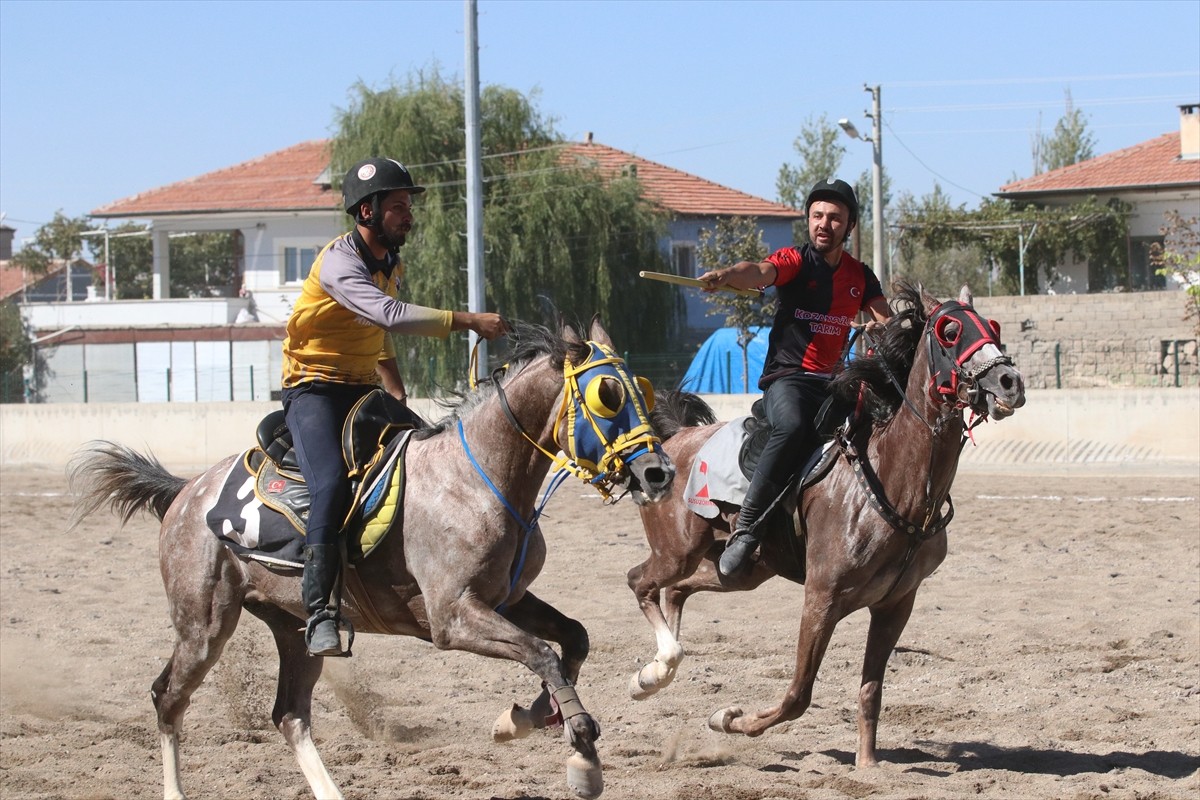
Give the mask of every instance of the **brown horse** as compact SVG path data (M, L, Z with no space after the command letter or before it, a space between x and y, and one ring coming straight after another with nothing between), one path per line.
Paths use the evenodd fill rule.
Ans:
M544 328L518 323L513 334L510 366L469 393L444 421L416 433L408 445L403 521L353 571L364 591L343 597L343 613L360 632L415 636L435 645L523 663L543 681L543 690L527 710L516 706L499 717L492 735L501 742L562 719L573 753L567 761L567 783L580 797L596 797L602 792L601 767L595 744L600 731L573 688L589 649L586 629L527 590L545 562L545 543L537 523L538 495L552 461L607 492L629 491L637 502L656 501L669 491L675 471L649 427L647 397L612 351L608 334L593 320L588 343L566 328L560 338ZM182 720L191 696L218 659L244 608L271 628L279 653L278 685L272 720L293 750L313 793L320 798L342 797L317 752L310 733L311 699L324 659L305 654L299 570L237 557L207 527L205 512L242 456L231 456L191 481L173 476L155 460L103 441L82 453L71 467L79 519L106 504L126 520L139 510L151 511L162 520L159 548L162 574L177 639L171 658L151 689L160 733L166 798L183 798L177 752ZM560 655L545 640L560 644Z
M857 766L876 765L876 736L886 663L910 616L919 585L942 561L947 550L945 527L952 513L949 494L968 427L962 411L1003 419L1024 403L1023 378L1000 349L998 327L984 323L974 312L966 286L957 302L939 303L920 289L901 284L894 304L899 310L874 341L874 354L852 361L834 381L833 391L848 399L862 397L869 413L840 437L835 463L819 482L785 496L781 507L792 514L797 535L768 538L755 568L734 579L721 579L715 568L737 506L723 503L715 520L702 518L685 505L685 479L677 480L668 501L640 509L652 556L628 572L628 582L657 638L657 656L630 679L630 691L635 700L647 697L671 683L684 653L678 639L684 602L693 592L751 590L778 573L805 585L794 676L780 703L748 714L735 705L715 712L708 723L715 731L756 736L775 724L801 716L809 706L818 669L837 622L858 609L869 608L871 616L859 693ZM665 450L686 477L702 445L722 426L714 424L694 426L697 416L713 423L711 410L691 408L691 419L657 419L671 404L663 401L655 417Z

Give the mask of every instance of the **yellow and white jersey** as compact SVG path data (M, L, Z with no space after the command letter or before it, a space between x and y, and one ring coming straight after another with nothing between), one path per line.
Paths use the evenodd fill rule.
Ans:
M444 337L450 332L453 313L400 302L397 295L403 267L393 255L379 263L357 241L352 231L332 241L318 255L306 279L288 322L283 347L283 387L287 388L311 381L351 384L378 384L376 365L380 359L394 355L387 332ZM363 251L375 267L368 266Z

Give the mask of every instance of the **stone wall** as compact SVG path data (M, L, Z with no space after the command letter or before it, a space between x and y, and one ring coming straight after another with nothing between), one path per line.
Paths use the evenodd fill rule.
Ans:
M1032 389L1165 386L1200 387L1200 363L1197 356L1197 335L1192 321L1184 321L1184 296L1181 290L1114 294L975 297L975 308L984 316L999 321L1006 350L1026 379L1027 386Z

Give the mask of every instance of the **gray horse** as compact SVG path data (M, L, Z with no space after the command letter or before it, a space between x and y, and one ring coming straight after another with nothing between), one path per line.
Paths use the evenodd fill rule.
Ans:
M343 601L343 613L359 632L415 636L435 645L523 663L543 681L543 689L527 709L515 706L497 719L492 736L502 742L561 720L573 752L567 762L567 783L579 797L597 797L604 786L595 742L600 731L573 689L589 648L586 629L527 590L545 562L545 543L536 522L538 494L553 462L589 482L605 495L628 491L639 504L660 499L669 491L675 472L648 423L650 385L630 377L602 325L593 320L587 343L567 327L560 336L538 326L516 324L509 366L471 391L444 421L416 433L407 448L403 521L352 571L357 577ZM306 654L302 632L305 614L300 602L300 571L237 557L206 525L205 512L243 456L234 454L190 481L172 475L158 461L111 442L95 442L76 457L70 470L78 520L106 505L127 521L137 510L149 511L162 520L159 545L161 569L176 637L173 655L152 687L163 756L165 798L184 798L177 752L182 720L191 697L219 658L244 608L269 625L279 652L279 674L272 720L292 749L313 793L320 798L342 798L314 745L310 727L312 693L324 661ZM560 657L546 641L559 643Z

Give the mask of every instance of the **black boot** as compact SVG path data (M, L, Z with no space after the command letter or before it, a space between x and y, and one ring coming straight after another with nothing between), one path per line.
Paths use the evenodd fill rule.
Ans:
M760 543L759 524L762 520L764 513L770 510L786 486L764 478L758 478L752 482L734 525L732 533L718 562L718 571L721 576L728 578L736 576L748 566L753 555Z
M302 583L302 600L306 611L309 615L305 635L309 656L349 656L349 651L343 653L338 632L338 602L334 594L341 572L341 557L340 546L336 544L307 545L303 548L304 564Z
M718 572L723 577L734 577L745 569L759 545L759 538L748 530L735 530L727 542L718 563Z

